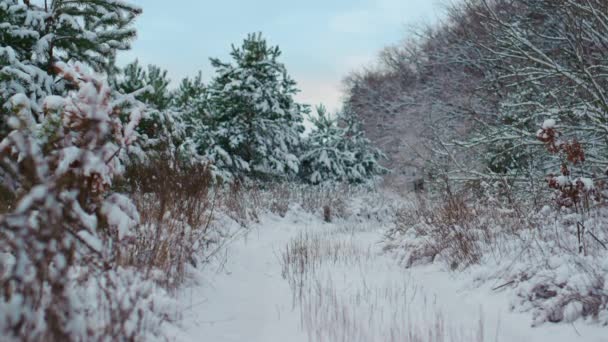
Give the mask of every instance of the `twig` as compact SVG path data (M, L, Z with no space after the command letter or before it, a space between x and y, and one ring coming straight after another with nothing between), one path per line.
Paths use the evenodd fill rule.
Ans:
M510 281L504 284L494 288L492 288L492 291L494 291L504 287L512 284L515 283L515 280L511 280L513 281Z
M608 246L603 242L594 234L590 231L587 232L596 240L594 241L597 241L604 249L608 250Z
M582 238L584 237L582 235L584 234L585 228L583 224L579 222L577 222L577 234L579 249L579 254L582 254L584 250Z

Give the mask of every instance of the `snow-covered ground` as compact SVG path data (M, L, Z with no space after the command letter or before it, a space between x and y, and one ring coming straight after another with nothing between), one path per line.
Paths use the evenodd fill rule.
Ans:
M266 341L422 341L580 341L593 342L608 341L608 328L584 323L566 324L546 324L532 329L529 314L510 312L507 292L492 291L492 283L480 288L473 286L466 273L449 273L437 264L405 269L382 251L381 239L387 227L377 221L324 223L317 217L293 209L283 218L273 215L265 215L225 251L226 261L200 271L190 286L185 287L178 297L183 318L179 329L171 332L171 339L177 341Z

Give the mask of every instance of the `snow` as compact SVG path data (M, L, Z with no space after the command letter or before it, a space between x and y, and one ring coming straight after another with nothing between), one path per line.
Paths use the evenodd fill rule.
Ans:
M58 110L62 108L65 104L65 102L66 102L64 98L60 96L48 96L44 99L43 106L46 108L50 110Z
M15 211L17 213L23 213L32 206L33 202L41 200L46 197L48 192L48 188L44 185L38 185L31 189L29 194L25 196L19 203Z
M340 221L335 223L324 223L320 217L291 209L284 218L267 213L227 249L225 260L216 262L213 267L198 272L193 283L181 290L178 301L183 318L181 328L170 331L170 339L177 341L200 341L201 337L210 341L294 341L400 341L415 335L426 337L440 326L446 335L445 341L475 341L479 340L512 341L582 341L593 342L608 341L607 328L578 321L570 324L547 324L532 328L529 314L510 311L509 290L491 290L499 284L472 285L473 272L451 273L438 263L406 269L382 250L380 243L388 223L373 219ZM299 286L291 286L282 261L287 245L305 237L321 249ZM565 309L566 321L577 316L578 305L573 304Z
M95 251L97 252L101 252L103 247L103 244L101 240L86 230L80 230L82 231L78 232L78 237L84 241L87 245Z
M587 191L591 191L595 189L594 183L592 179L585 177L581 177L576 180L577 185L580 181L580 184L582 184L584 190Z
M556 179L557 184L561 187L564 187L571 184L571 180L569 176L565 176L563 175L556 177Z
M556 124L556 121L553 119L548 119L544 121L542 125L542 129L547 130L547 129L551 129L555 128Z
M278 229L276 224L269 227L268 234L263 234L259 228L253 228L226 250L227 264L223 268L220 262L216 265L217 269L205 271L197 275L198 283L184 289L180 296L181 312L184 317L183 330L177 333L171 340L188 341L199 341L201 336L210 341L273 341L276 337L283 341L289 341L297 327L297 322L282 321L279 316L290 309L291 296L288 284L282 280L277 259L273 249L277 240L288 240L291 231ZM272 325L279 321L283 326ZM285 326L291 323L291 327ZM279 328L276 332L273 328Z
M106 218L109 225L116 228L118 233L118 239L121 240L132 235L133 231L132 230L136 227L140 220L139 214L136 207L128 197L118 194L113 194L104 201L101 207L101 212Z

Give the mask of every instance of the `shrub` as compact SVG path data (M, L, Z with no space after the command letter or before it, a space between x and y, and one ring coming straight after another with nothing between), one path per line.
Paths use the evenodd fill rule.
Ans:
M388 234L386 249L393 251L406 267L433 262L442 262L452 270L465 268L477 284L492 282L495 291L511 291L514 309L533 313L533 324L541 324L545 322L571 322L582 317L592 318L604 325L608 320L605 309L608 305L608 294L606 290L608 264L604 261L608 253L605 242L608 232L605 227L608 218L604 207L595 207L588 211L577 211L576 206L552 208L549 204L539 208L528 202L508 202L481 196L470 197L461 192L457 197L431 200L421 197L403 209L398 216L395 226ZM557 190L557 201L561 198L561 192Z
M66 98L50 96L44 101L44 114L37 125L29 101L24 95L17 95L10 99L15 115L8 121L14 130L0 143L0 157L3 176L6 181L16 185L14 194L19 200L11 211L0 217L0 250L4 253L0 286L3 290L0 299L0 333L8 339L61 341L110 339L116 336L146 336L147 330L133 330L135 325L156 313L137 305L142 283L136 280L125 285L111 279L118 273L114 261L123 247L129 243L140 218L136 208L129 198L111 191L112 181L123 169L118 156L134 139L134 130L140 119L141 109L134 100L131 104L130 118L124 125L120 119L122 104L131 99L115 99L106 82L89 73L82 65L69 66L60 63L57 68L60 75L76 88ZM91 304L100 296L105 297L108 304L94 309L116 318L106 322L91 319L91 308L86 305ZM138 309L118 312L111 310L125 305ZM126 291L130 294L128 301L115 291ZM82 298L90 298L91 302L83 303ZM94 287L95 291L85 290L86 286ZM113 326L118 321L125 323Z

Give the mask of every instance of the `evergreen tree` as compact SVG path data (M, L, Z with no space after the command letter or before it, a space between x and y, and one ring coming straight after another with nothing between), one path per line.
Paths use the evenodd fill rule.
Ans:
M10 108L12 102L8 100L16 94L22 94L31 100L30 109L37 113L41 113L40 100L52 92L53 78L46 71L39 68L31 61L31 56L34 51L34 47L39 38L39 33L26 24L29 13L28 7L17 0L0 0L0 48L0 101L2 105L0 109L0 137L4 137L9 131L7 124L7 117L18 109Z
M211 118L209 114L208 93L207 88L203 81L201 71L195 77L183 79L178 88L173 95L173 107L175 111L179 112L183 125L183 132L184 140L181 150L181 155L193 162L197 162L205 158L208 150L214 146L214 136L209 128L211 124ZM212 171L216 176L223 176L218 168L214 165L211 165Z
M32 57L40 68L47 69L50 73L54 73L54 63L59 61L63 62L76 61L89 65L96 71L100 72L113 73L115 66L113 62L117 51L130 49L130 41L136 37L136 30L132 25L135 19L143 10L124 1L108 0L57 0L51 1L45 0L43 6L38 6L29 1L24 1L28 8L28 19L26 23L39 33L37 42L35 43Z
M324 106L318 106L316 117L310 116L309 120L313 123L314 129L306 140L306 150L301 157L302 170L301 175L305 181L314 184L333 182L363 183L387 172L377 161L385 156L377 149L373 147L360 128L360 123L351 115L344 111L336 118L331 117ZM339 120L342 126L338 125Z
M124 94L129 94L133 92L144 88L146 83L146 72L139 64L138 59L124 66L119 74L115 79L113 83L113 88ZM141 97L142 94L138 95Z
M57 72L55 66L57 62L79 62L91 67L96 71L111 74L115 72L114 62L117 51L128 49L131 41L137 34L132 24L136 16L141 13L140 9L123 1L107 0L70 0L38 1L0 0L0 78L0 99L4 105L10 102L7 100L16 94L23 94L29 98L31 108L38 116L42 113L41 100L48 95L65 95L65 81L53 82ZM4 126L8 113L15 111L5 106L1 110L2 118L0 122ZM0 132L3 136L7 132Z
M354 154L346 150L345 132L342 128L338 127L336 119L331 117L324 106L321 105L317 107L317 116L309 116L309 120L314 126L313 130L306 139L305 150L300 158L301 162L301 175L305 181L314 184L330 182L340 182L347 181L347 177L346 170L348 166L354 163Z
M200 71L194 78L186 78L182 80L178 88L173 96L175 106L180 109L184 109L188 111L196 111L197 109L204 110L205 107L207 90L202 78L202 74Z
M138 127L138 132L151 139L160 139L162 135L166 134L170 127L165 127L173 122L172 113L166 112L171 102L171 95L168 89L170 82L166 71L155 65L149 65L147 71L142 68L137 60L125 66L119 76L115 81L115 87L120 93L127 94L131 94L137 92L136 98L140 101L148 105L148 113Z
M186 163L196 163L201 161L202 157L197 147L203 139L200 135L207 134L207 129L201 119L205 112L204 106L206 93L201 74L192 79L187 78L183 80L176 91L170 92L168 88L170 81L166 71L154 65L149 65L146 71L137 60L123 67L121 75L117 78L115 87L119 92L127 94L134 93L136 98L148 106L147 115L141 122L138 128L140 135L140 140L144 142L141 159L146 159L150 153L163 154L168 153Z
M147 70L143 69L138 60L135 61L125 66L116 82L115 88L124 94L129 94L140 90L147 87L147 91L141 93L137 95L138 100L160 111L167 109L171 102L171 95L168 89L170 82L166 71L155 65L148 65Z
M202 74L200 71L195 77L183 79L178 88L173 95L173 108L180 113L184 121L188 136L192 136L198 131L205 127L209 126L210 122L207 88L202 79Z
M218 167L226 170L233 175L249 177L285 176L299 172L299 161L296 154L301 142L303 113L307 113L308 108L295 102L294 95L298 92L295 81L288 76L285 66L277 60L281 54L279 47L270 47L260 34L250 34L244 41L241 47L232 47L232 63L212 59L211 62L217 73L209 89L209 101L212 119L211 127L215 136L214 143L207 151L208 158Z

